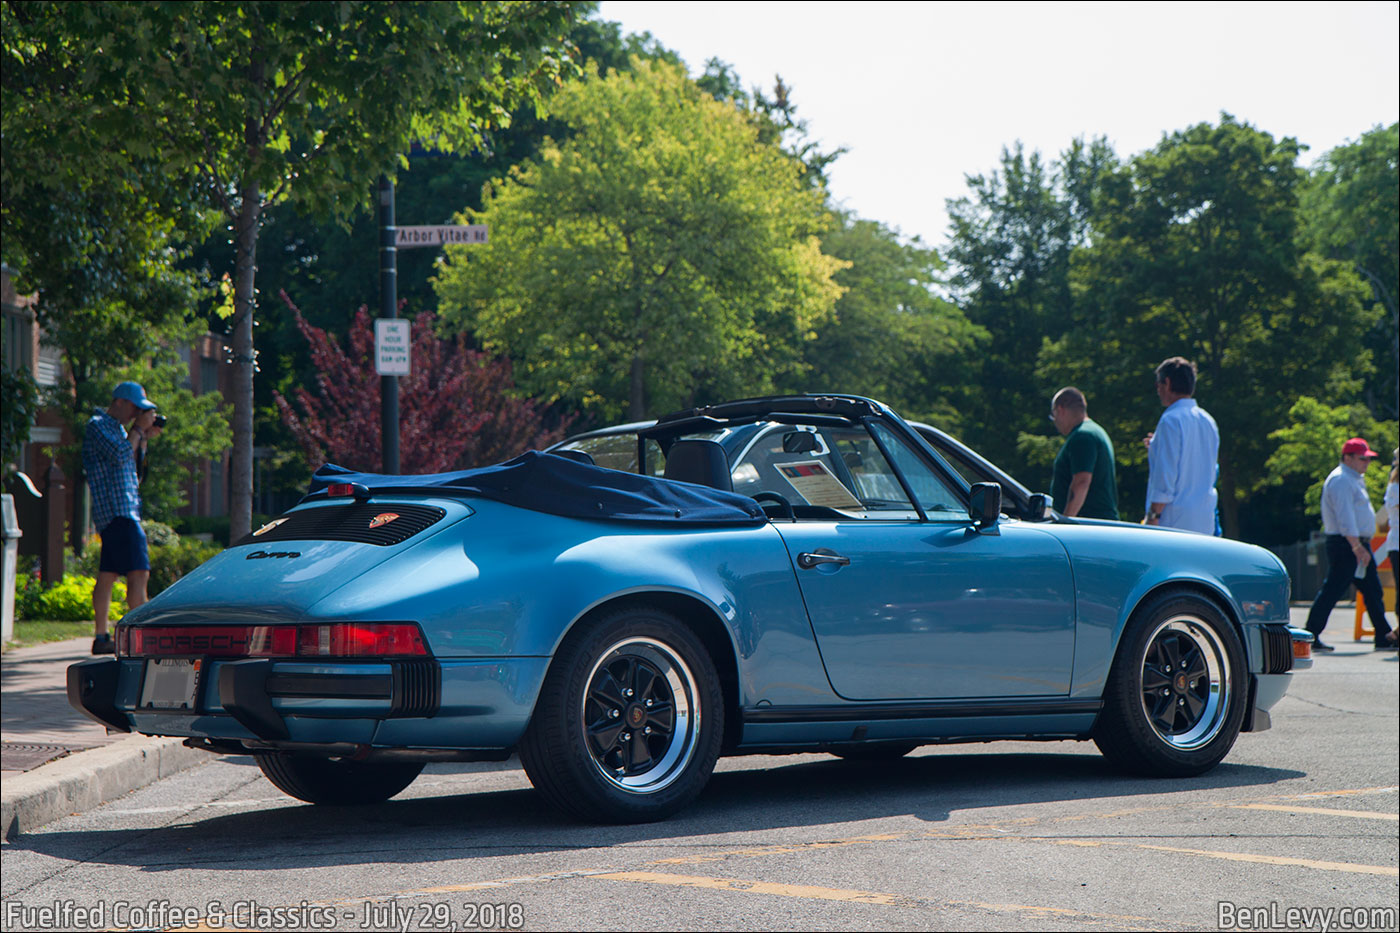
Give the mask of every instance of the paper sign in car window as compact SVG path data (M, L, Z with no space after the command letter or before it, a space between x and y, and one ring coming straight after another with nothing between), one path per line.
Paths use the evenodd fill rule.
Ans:
M814 460L774 464L779 473L809 504L842 510L861 510L861 502L820 462Z

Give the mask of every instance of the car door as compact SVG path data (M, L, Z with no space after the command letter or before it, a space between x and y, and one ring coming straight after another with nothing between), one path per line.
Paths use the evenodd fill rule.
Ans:
M773 523L786 543L831 684L838 694L852 700L939 699L1068 695L1074 646L1074 598L1069 560L1058 540L1029 524L1011 521L980 532L969 521L961 489L937 472L885 424L873 421L869 426L817 429L825 443L804 456L790 455L776 467L793 480L781 494L828 509L797 509L798 520ZM902 483L884 452L898 461ZM911 490L923 513L909 500Z

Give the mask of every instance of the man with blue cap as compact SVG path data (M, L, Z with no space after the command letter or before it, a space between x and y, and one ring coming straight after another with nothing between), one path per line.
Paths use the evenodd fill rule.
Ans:
M92 520L102 539L99 570L93 593L95 632L92 654L114 653L114 643L108 630L112 590L118 577L126 576L128 607L133 609L147 601L146 593L150 567L145 534L141 526L141 505L134 451L154 421L156 405L150 401L140 383L127 381L115 386L112 403L106 411L96 411L85 427L82 455L83 465L92 495Z

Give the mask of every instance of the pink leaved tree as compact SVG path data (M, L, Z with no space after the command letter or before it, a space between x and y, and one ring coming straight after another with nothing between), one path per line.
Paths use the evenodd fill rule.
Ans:
M412 321L412 375L400 378L400 466L404 473L432 473L490 465L561 439L571 420L546 428L543 407L516 394L510 361L466 348L463 339L443 340L434 334L432 312L419 313ZM364 305L357 311L344 346L324 330L308 323L284 291L281 296L294 313L297 328L308 341L317 375L316 394L299 387L292 392L295 403L276 391L274 397L283 419L305 451L314 469L327 461L366 472L382 470L380 378L375 372L373 323Z

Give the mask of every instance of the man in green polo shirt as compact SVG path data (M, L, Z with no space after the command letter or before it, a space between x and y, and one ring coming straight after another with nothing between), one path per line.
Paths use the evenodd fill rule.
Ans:
M1067 516L1118 520L1115 462L1112 444L1106 432L1087 415L1087 404L1084 394L1076 388L1066 386L1053 396L1050 420L1066 439L1055 460L1051 490L1054 509Z

